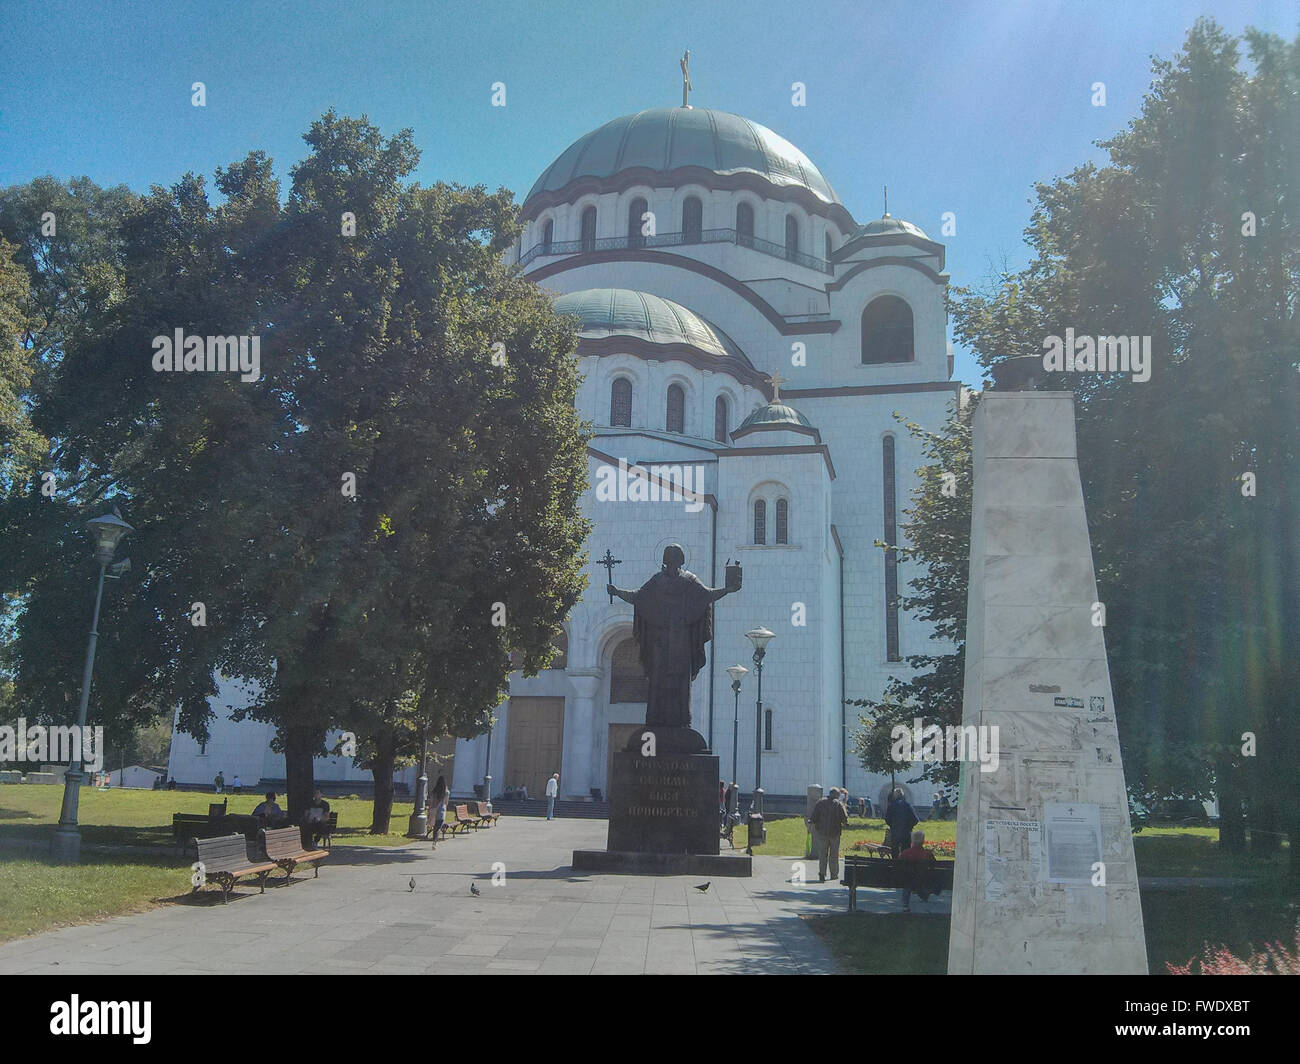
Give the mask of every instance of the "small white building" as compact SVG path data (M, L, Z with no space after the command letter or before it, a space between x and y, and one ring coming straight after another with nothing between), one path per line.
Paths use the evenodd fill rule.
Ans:
M133 765L108 772L108 786L113 789L122 787L140 789L152 789L157 781L161 779L161 774L138 765Z

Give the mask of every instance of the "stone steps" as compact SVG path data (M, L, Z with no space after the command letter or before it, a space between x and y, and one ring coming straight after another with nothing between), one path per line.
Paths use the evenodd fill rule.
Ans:
M570 819L607 819L609 814L608 802L561 800L556 801L555 816ZM492 810L506 816L521 816L546 817L547 803L545 799L531 799L525 800L509 800L493 799ZM452 805L456 804L456 800L453 796Z

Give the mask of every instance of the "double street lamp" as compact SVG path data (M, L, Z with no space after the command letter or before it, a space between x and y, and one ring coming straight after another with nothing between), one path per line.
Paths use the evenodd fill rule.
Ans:
M82 684L77 721L77 733L81 738L65 776L65 787L59 823L52 840L51 854L54 861L79 863L81 842L77 819L80 787L83 777L84 732L98 635L97 629L106 569L112 561L118 544L133 528L115 511L86 522L95 542L95 559L100 564L95 601L83 670Z
M744 633L754 646L753 659L757 672L756 729L756 751L755 784L753 808L755 812L762 813L761 765L763 712L761 693L763 662L767 645L775 637L774 633L761 626Z

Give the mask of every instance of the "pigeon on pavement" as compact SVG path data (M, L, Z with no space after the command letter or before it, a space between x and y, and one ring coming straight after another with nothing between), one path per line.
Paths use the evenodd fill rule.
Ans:
M707 892L711 884L711 880L702 885L696 885L694 889L702 893Z
M415 891L416 883L413 875L410 879L408 887L409 891Z
M475 884L471 882L470 890L472 895L476 896L480 896L481 893Z

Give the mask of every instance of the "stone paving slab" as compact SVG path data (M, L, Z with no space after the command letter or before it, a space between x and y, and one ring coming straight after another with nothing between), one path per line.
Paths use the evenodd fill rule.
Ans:
M753 878L713 879L707 892L697 891L701 877L654 877L573 872L568 864L572 850L604 846L605 821L504 818L495 827L440 843L435 851L427 842L393 849L337 846L317 879L297 877L288 885L238 887L224 906L216 889L194 899L85 926L66 928L0 945L0 974L415 974L828 974L837 971L832 956L801 917L846 912L848 892L836 883L791 884L792 860L756 856ZM858 890L858 907L863 912L900 910L898 891ZM948 912L946 896L913 906L917 912ZM188 889L188 866L176 870L178 896ZM505 883L492 885L494 861L505 864Z

